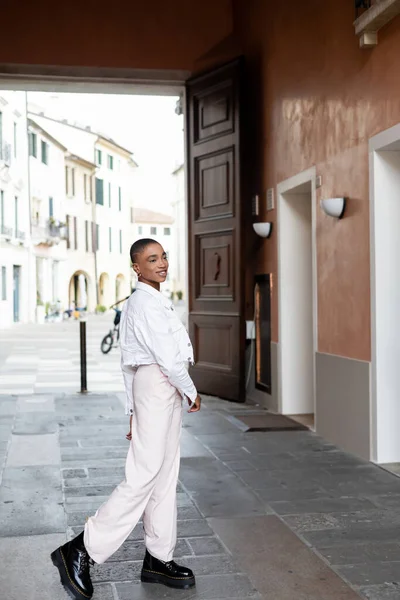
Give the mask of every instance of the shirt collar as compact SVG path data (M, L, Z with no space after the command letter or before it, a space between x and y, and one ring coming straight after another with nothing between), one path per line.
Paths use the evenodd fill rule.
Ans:
M162 293L151 286L142 282L137 282L136 286L136 290L141 290L147 293L148 293L156 298L166 306L168 307L172 306L172 302L165 297Z

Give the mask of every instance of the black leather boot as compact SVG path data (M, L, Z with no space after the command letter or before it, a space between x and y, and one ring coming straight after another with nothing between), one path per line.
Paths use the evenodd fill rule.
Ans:
M86 550L83 539L83 532L71 541L60 547L51 554L51 558L54 566L58 568L62 585L69 595L75 600L86 600L92 598L93 592L93 587L90 575L90 564L94 564Z
M147 583L156 583L163 584L169 587L181 589L187 589L195 586L195 578L193 572L188 568L177 565L174 561L164 562L154 558L146 549L146 553L141 573L141 581Z

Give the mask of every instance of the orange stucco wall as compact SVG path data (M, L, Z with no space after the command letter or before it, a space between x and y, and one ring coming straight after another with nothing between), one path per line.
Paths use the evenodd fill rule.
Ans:
M104 0L70 0L66 2L55 2L51 0L21 0L17 1L3 0L1 18L0 63L18 63L23 64L160 69L194 69L195 61L232 32L232 19L231 0L170 0L166 2L162 0L118 0L111 2Z
M260 97L257 118L260 134L258 138L258 167L255 176L259 190L264 190L314 165L324 181L317 198L346 195L349 199L346 217L339 222L327 217L317 207L318 317L318 351L365 360L370 360L370 302L368 138L400 121L400 84L398 61L400 54L400 16L379 33L379 45L372 50L360 50L354 31L354 3L350 0L286 0L282 2L268 2L264 0L247 0L246 4L234 0L234 22L248 59L253 89ZM277 272L276 238L274 234L258 252L257 269ZM273 312L273 339L278 340L278 303L274 285Z

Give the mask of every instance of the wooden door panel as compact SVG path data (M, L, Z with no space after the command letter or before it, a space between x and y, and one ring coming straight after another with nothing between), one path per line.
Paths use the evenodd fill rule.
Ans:
M194 143L202 142L223 134L234 132L235 122L234 105L234 90L232 86L232 82L230 79L213 86L209 87L205 90L199 89L193 96L193 114L195 127L194 130Z
M237 61L210 73L190 80L187 85L187 142L189 242L189 327L195 341L196 366L192 370L192 376L200 392L235 400L244 400L244 347L245 343L243 266L241 174L240 113L241 63Z
M197 236L195 263L198 267L198 272L196 296L196 300L216 299L223 300L234 301L234 279L235 275L232 261L233 255L234 235L233 231L225 231L220 233L215 232Z
M195 191L196 195L195 200L195 216L197 221L207 219L230 217L234 216L235 212L234 183L234 149L231 148L196 158L194 163Z
M193 343L196 360L196 364L191 373L195 384L199 391L204 388L204 380L212 379L212 391L205 392L222 398L237 399L238 389L237 375L240 368L240 355L237 349L237 341L240 334L238 320L235 316L219 315L214 315L193 315L190 321L190 335Z

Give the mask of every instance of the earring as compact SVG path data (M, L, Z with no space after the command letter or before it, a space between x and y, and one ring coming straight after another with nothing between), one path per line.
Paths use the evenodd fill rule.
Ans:
M137 277L140 278L141 277L141 273L139 272L137 272Z

